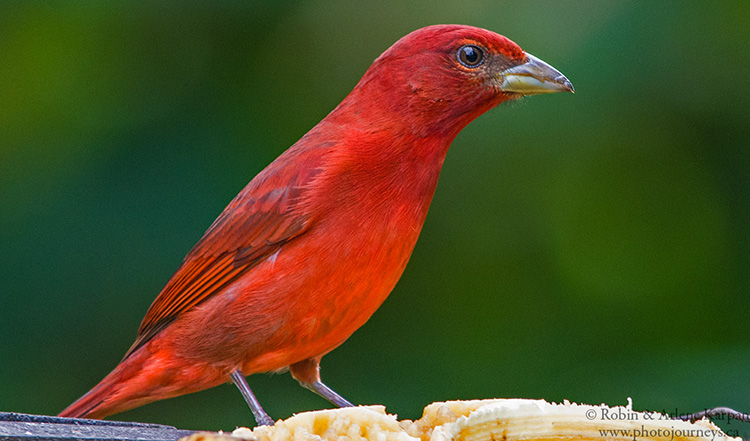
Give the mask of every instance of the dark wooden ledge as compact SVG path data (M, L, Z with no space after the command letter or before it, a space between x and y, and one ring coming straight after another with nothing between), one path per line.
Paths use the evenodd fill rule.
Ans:
M173 441L195 432L191 430L180 430L170 426L154 424L54 417L7 412L0 412L0 440L27 440L42 441L46 440L63 441L85 440L90 441L134 440L153 441Z

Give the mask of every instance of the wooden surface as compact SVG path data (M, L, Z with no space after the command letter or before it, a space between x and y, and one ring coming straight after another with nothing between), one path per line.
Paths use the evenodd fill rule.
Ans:
M53 417L18 413L0 412L0 440L32 440L36 441L53 440L57 441L90 440L94 441L129 440L160 441L172 441L188 435L195 431L189 430L179 430L171 426L125 422L82 419Z

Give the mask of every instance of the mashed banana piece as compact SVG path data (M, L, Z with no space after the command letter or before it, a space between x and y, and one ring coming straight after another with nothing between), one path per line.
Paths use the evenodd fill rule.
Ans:
M513 399L454 401L433 403L425 408L421 419L398 421L395 415L386 414L384 406L365 406L300 413L286 420L277 421L274 426L263 426L253 429L241 428L234 431L231 436L226 434L197 433L183 439L185 441L230 441L240 439L256 441L550 441L630 441L634 440L683 441L741 441L740 438L731 438L708 420L692 423L675 420L658 413L635 412L630 405L623 407L595 406L565 402L560 404L537 400Z
M357 407L305 412L294 416L286 420L279 421L273 426L262 426L254 429L253 434L258 441L391 441L421 441L409 435L403 430L395 416L386 414L384 406L361 406Z

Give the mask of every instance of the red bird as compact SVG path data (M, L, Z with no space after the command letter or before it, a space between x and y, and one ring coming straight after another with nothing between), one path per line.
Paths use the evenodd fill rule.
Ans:
M377 58L348 96L325 118L259 174L233 200L192 249L150 307L138 330L137 338L118 366L90 391L62 412L59 416L99 418L159 400L207 389L232 380L250 405L258 424L273 424L245 382L245 375L289 369L294 379L338 406L352 405L320 381L319 361L367 321L395 286L408 261L426 217L451 140L473 119L504 101L539 93L574 92L571 84L559 71L524 51L511 40L490 31L469 26L439 25L420 29L405 36Z

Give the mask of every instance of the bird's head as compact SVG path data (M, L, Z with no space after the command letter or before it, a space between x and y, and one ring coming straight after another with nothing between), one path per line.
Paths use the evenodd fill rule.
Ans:
M456 134L473 119L502 102L534 94L575 91L566 77L550 65L527 53L511 40L496 33L480 28L458 25L434 25L417 30L403 37L376 59L352 93L360 103L367 103L369 113L376 115L394 114L403 116L403 120L415 134L421 135L439 132L445 135Z

